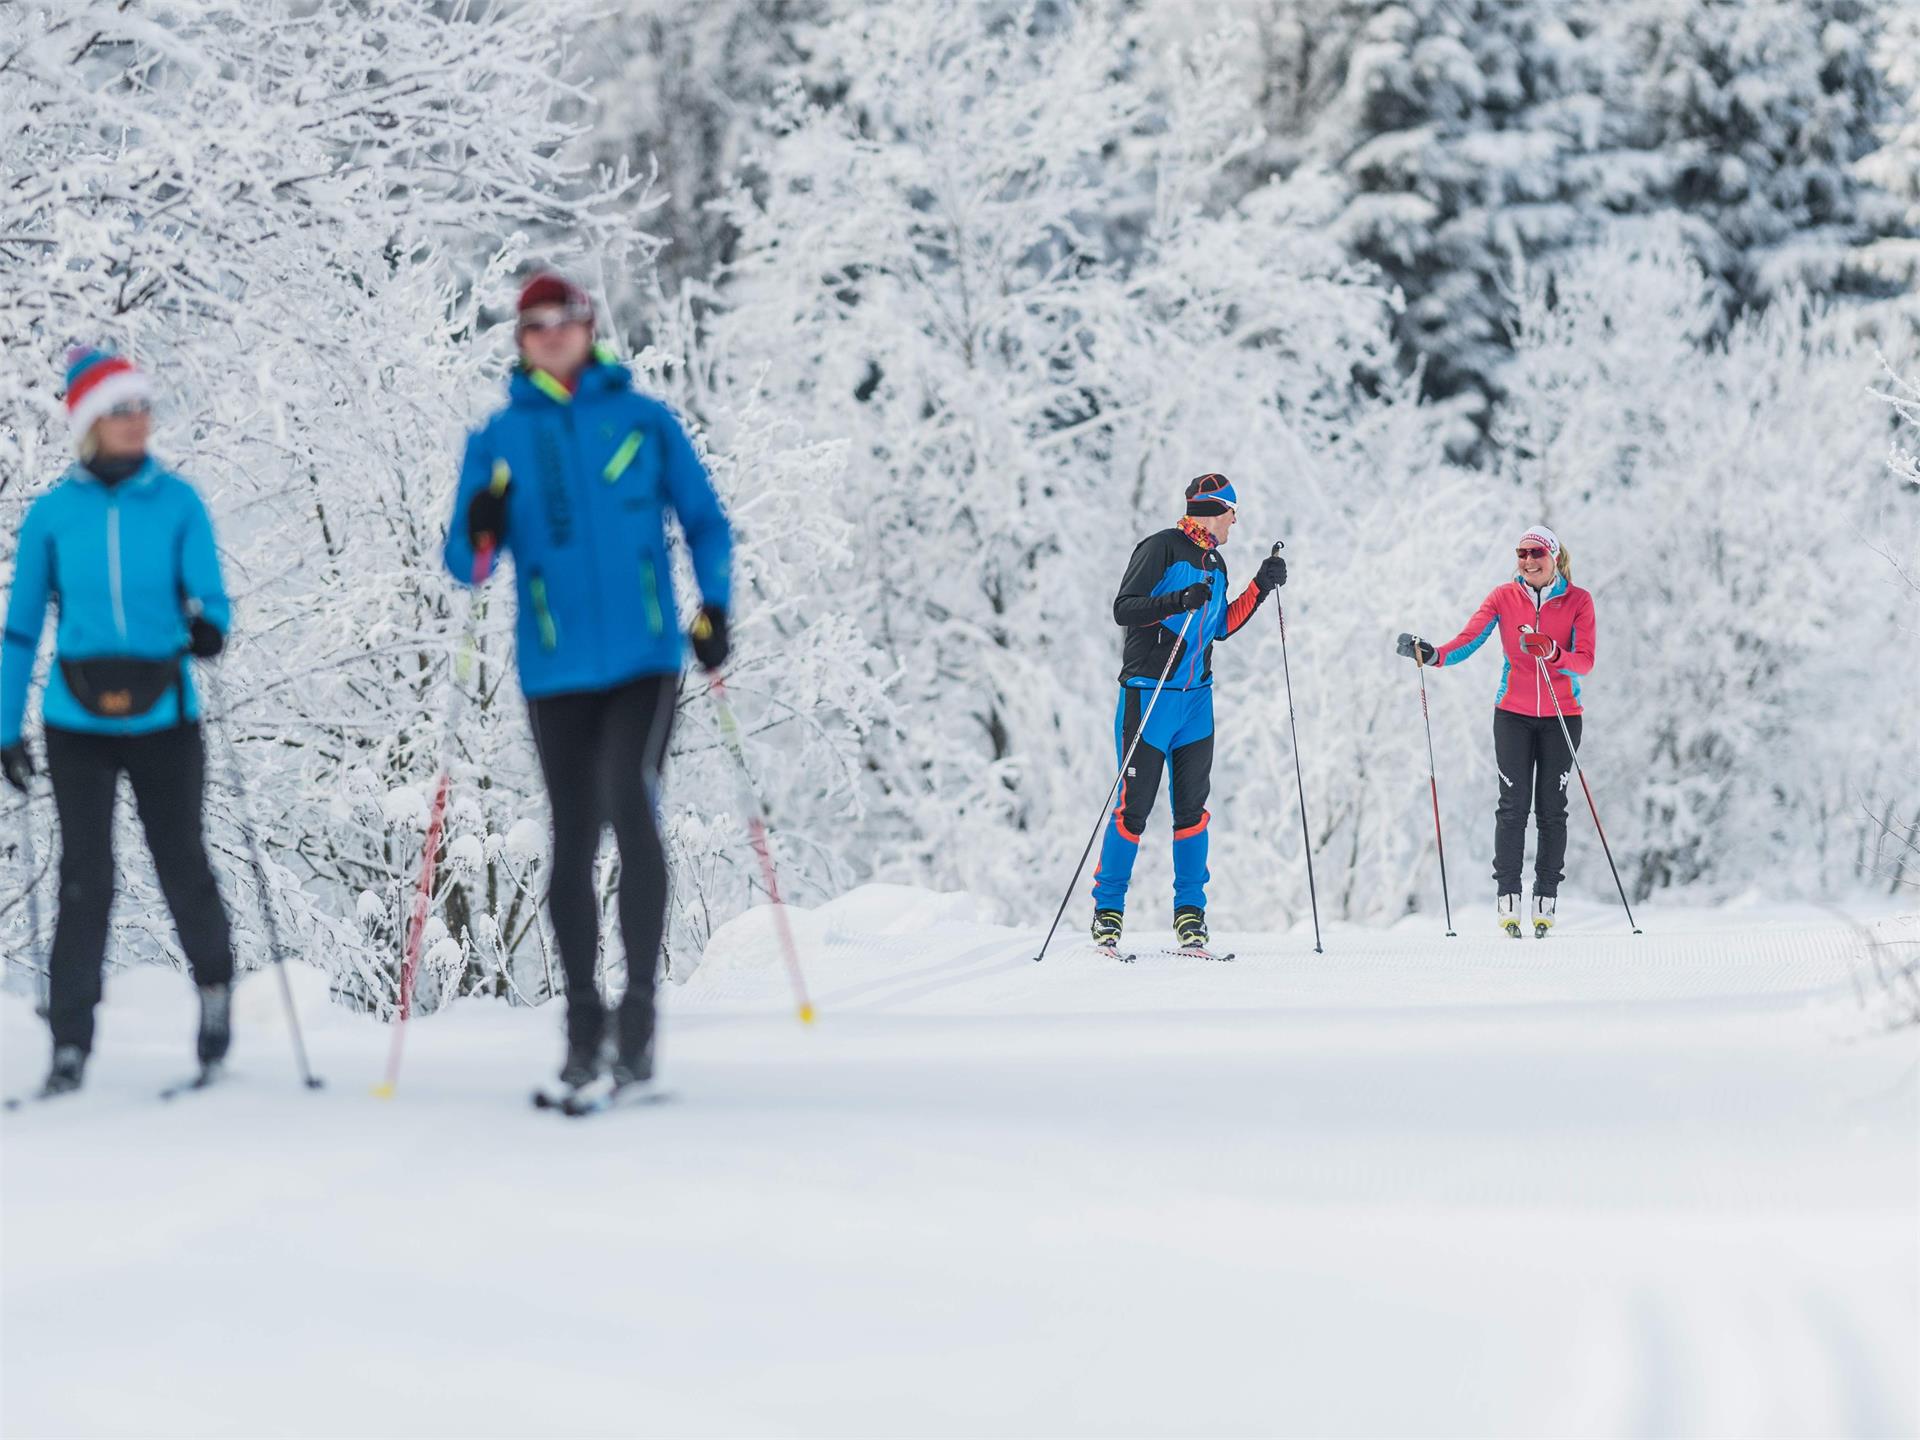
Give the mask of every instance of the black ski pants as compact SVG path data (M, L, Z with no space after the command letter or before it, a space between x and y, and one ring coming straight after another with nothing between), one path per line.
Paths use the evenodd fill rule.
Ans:
M1557 716L1532 717L1496 709L1494 719L1494 744L1500 784L1496 815L1493 877L1499 894L1520 894L1526 823L1529 808L1535 814L1538 832L1534 894L1554 896L1563 877L1567 837L1568 788L1574 777L1573 762ZM1582 716L1567 716L1565 724L1576 750L1581 741Z
M653 1033L656 971L666 920L668 869L657 809L660 778L673 723L679 677L677 673L642 677L609 689L530 699L530 722L549 798L553 825L548 904L568 986L567 1032L570 1046L597 1046L605 1033L606 1009L597 984L599 917L593 872L604 826L611 825L621 860L618 910L629 975L618 1019L622 1052L643 1052Z
M113 820L120 774L127 775L160 885L197 985L228 983L234 974L229 922L208 858L203 831L205 752L200 726L191 724L134 736L93 734L47 727L46 750L61 833L59 906L49 974L50 1024L55 1044L91 1050L114 890Z

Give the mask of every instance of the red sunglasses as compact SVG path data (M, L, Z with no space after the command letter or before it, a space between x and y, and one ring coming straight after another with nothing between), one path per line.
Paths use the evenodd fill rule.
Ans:
M1547 558L1551 553L1548 549L1541 547L1520 547L1516 549L1517 558L1524 560L1537 560Z

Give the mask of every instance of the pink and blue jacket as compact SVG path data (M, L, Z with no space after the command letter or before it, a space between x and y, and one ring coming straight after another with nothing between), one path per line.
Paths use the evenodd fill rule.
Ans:
M1457 637L1437 648L1434 664L1447 667L1470 657L1498 628L1505 659L1495 708L1517 714L1543 717L1555 714L1553 699L1541 681L1541 666L1522 647L1521 625L1527 625L1555 640L1559 652L1547 658L1546 668L1562 711L1568 715L1581 714L1579 676L1590 673L1594 663L1596 634L1594 605L1590 593L1557 575L1545 592L1537 592L1516 574L1513 580L1492 590Z

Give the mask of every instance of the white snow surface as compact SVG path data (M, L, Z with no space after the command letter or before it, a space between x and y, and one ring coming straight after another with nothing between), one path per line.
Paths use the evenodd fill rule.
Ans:
M9 1435L1244 1434L1910 1435L1920 1421L1920 1033L1887 1030L1858 995L1872 947L1920 942L1913 921L1753 906L1712 911L1646 908L1638 939L1604 906L1574 904L1550 941L1507 941L1476 907L1450 940L1426 917L1381 932L1333 927L1319 956L1308 933L1215 936L1240 958L1220 965L1146 952L1130 967L1092 955L1075 928L1036 966L1037 931L991 926L973 899L871 885L793 919L819 1020L800 1026L767 909L726 925L687 985L664 987L661 1068L675 1103L576 1122L532 1111L526 1093L558 1060L557 1015L469 1000L412 1026L397 1098L373 1099L390 1032L327 1001L318 971L293 971L322 1092L297 1087L271 975L239 988L233 1083L163 1106L154 1091L185 1069L194 1008L188 983L163 967L112 976L85 1092L1 1117L0 1427ZM9 1094L38 1079L46 1040L27 1003L10 995L0 1010L0 1068Z

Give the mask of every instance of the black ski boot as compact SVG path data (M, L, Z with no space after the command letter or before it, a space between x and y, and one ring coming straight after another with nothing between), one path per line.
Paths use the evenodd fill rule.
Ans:
M1097 909L1094 913L1090 932L1093 943L1102 949L1116 950L1122 937L1123 923L1123 911L1111 909Z
M577 1090L593 1082L602 1072L604 1059L600 1042L587 1043L583 1041L569 1042L564 1062L558 1077L559 1083L565 1088Z
M224 1060L230 1047L231 1033L231 983L223 982L199 987L200 1013L196 1052L203 1069L211 1068Z
M618 1090L633 1086L650 1084L653 1076L653 1017L649 1015L643 1019L627 1020L624 1016L619 1026L614 1058L608 1072L613 1087Z
M51 1097L76 1091L81 1087L87 1052L77 1045L59 1045L54 1048L50 1069L40 1092L41 1097Z
M1186 950L1205 950L1209 942L1209 935L1203 910L1190 906L1177 908L1174 919L1174 928L1179 947Z

